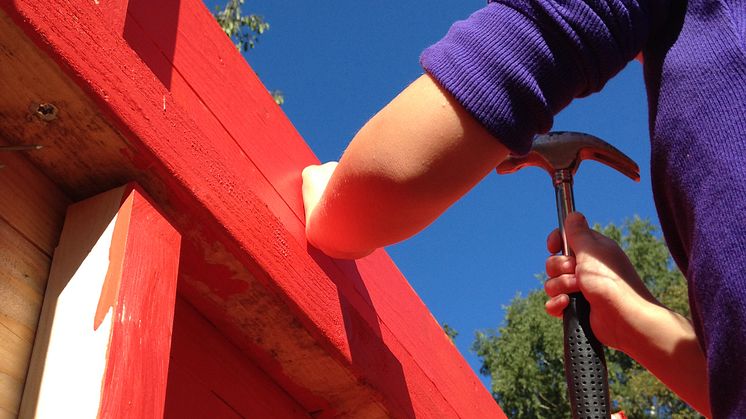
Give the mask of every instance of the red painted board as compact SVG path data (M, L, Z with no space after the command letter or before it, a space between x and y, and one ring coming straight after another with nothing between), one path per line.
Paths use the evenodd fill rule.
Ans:
M269 418L274 417L291 419L296 418L311 418L302 407L267 375L221 334L198 312L182 298L178 298L176 304L172 346L171 351L171 367L186 371L181 378L170 377L168 385L166 417L178 417L178 405L186 401L181 393L186 385L208 389L233 411L243 417Z
M190 374L189 368L184 367L177 363L172 363L169 369L168 379L169 383L165 411L163 417L169 419L213 419L217 418L224 419L241 419L253 416L242 416L217 396L210 388L195 380Z
M355 344L358 330L367 338L378 336L389 356L382 357L398 374L371 375L373 385L395 407L409 404L412 415L432 401L437 409L448 412L456 405L458 414L472 418L474 412L485 418L501 415L492 400L416 296L383 252L358 266L337 263L318 255L311 257L307 254L297 209L292 217L268 205L278 198L259 186L274 176L259 177L246 168L259 158L272 159L272 155L251 155L218 137L205 141L204 131L179 115L184 110L171 96L140 75L142 63L132 59L132 52L113 48L117 44L95 20L98 15L85 4L78 5L77 14L90 14L90 19L66 20L66 4L50 9L23 2L22 13L34 30L42 30L41 43L51 50L52 55L72 69L72 74L114 118L124 130L132 132L143 154L163 164L172 177L173 190L164 191L165 195L183 193L212 215L216 237L226 232L233 242L225 244L259 277L280 292L297 312L302 322L337 357L365 381L371 373L368 363L357 360L375 359L376 352ZM283 138L294 135L266 121L284 117L280 114L257 115L257 130L267 129L266 138ZM276 191L295 190L298 203L300 169L309 161L283 171L295 184L293 188L273 187ZM443 394L430 401L419 390L434 387ZM151 170L162 170L141 156L132 156ZM98 39L104 46L93 43L83 48L76 47L91 38ZM50 30L44 25L52 20L63 26ZM432 353L443 355L444 363L435 364ZM119 75L121 63L126 63L127 71ZM257 86L254 95L267 95ZM109 95L111 89L128 94ZM206 278L206 285L220 286ZM80 35L80 25L85 25L84 35ZM279 196L286 204L291 197ZM163 103L174 111L162 110ZM357 315L363 322L351 321Z
M161 78L174 80L168 87L176 102L181 104L183 95L191 95L186 89L192 90L199 100L215 117L299 217L303 217L303 207L298 185L298 167L303 166L317 159L261 83L256 75L217 24L209 10L198 0L159 0L156 13L152 2L146 0L129 0L124 36L129 41L131 28L139 27L161 51L163 57L172 63L174 76L162 73ZM178 29L163 23L162 15L177 16ZM188 82L185 86L176 84L176 74ZM199 33L200 37L188 36Z
M299 168L317 161L301 145L292 126L279 124L283 118L263 118L256 114L274 107L260 82L221 32L204 30L206 24L213 25L211 17L198 0L174 0L164 3L163 8L179 8L179 33L175 36L176 47L172 60L174 73L189 80L189 92L180 93L180 85L170 86L176 102L193 91L213 112L233 138L251 140L237 141L292 209L302 218L302 205L297 202L299 187L297 181L287 182L287 173L298 173ZM427 310L392 263L384 256L374 256L354 267L358 272L351 275L339 275L360 279L355 284L359 295L357 299L376 299L374 306L384 322L410 325L402 329L407 335L403 344L412 348L416 359L421 356L430 365L443 365L453 358L453 349L443 336L439 327L433 327L432 317L423 315ZM144 0L129 0L128 20L141 27L159 48L168 48L173 39L168 28L164 29ZM433 379L448 393L458 395L463 386L474 387L481 392L481 383L473 378L466 381L453 380L443 368L425 366ZM292 232L297 232L302 226L292 219L279 213L283 222ZM205 34L198 42L184 35L198 31ZM382 317L380 307L391 306L391 318ZM230 103L246 104L236 109L227 109ZM259 131L253 126L261 122L268 125ZM412 301L418 303L400 305L391 301ZM391 281L374 280L382 277L397 278ZM295 233L295 237L301 244L305 238ZM455 396L453 404L464 399L459 396ZM464 362L456 368L468 369ZM442 345L432 346L433 341L440 341ZM201 48L202 43L207 43L210 48ZM327 273L336 269L328 265Z
M174 311L180 247L180 235L136 186L130 185L124 191L123 200L114 230L109 268L99 303L99 312L103 316L110 307L114 312L106 370L102 387L102 396L99 417L158 417L163 414Z
M244 138L248 143L256 142L254 134L263 130L253 129L241 132L237 137L232 136L217 116L202 100L182 74L174 68L166 55L149 35L132 17L128 14L125 34L127 42L155 74L160 74L162 78L167 78L170 84L168 94L164 96L163 103L164 112L171 112L174 103L193 121L198 129L207 135L211 142L219 144L233 145L238 155L234 156L223 155L219 158L226 162L230 160L249 160L244 166L243 181L251 183L256 194L263 197L266 205L281 218L297 218L299 213L292 210L261 171L254 165L246 151L239 146L235 138ZM301 236L305 233L302 225L295 222L293 236ZM233 180L221 179L229 189L235 187ZM251 104L242 104L238 109L250 108ZM217 172L221 168L213 168ZM277 106L272 101L271 106ZM205 164L209 164L207 158Z
M247 67L240 55L233 53L234 48L221 32L204 30L205 24L213 25L211 17L198 0L185 0L165 2L163 8L179 8L179 33L173 38L170 29L164 27L143 0L129 0L128 19L141 28L159 48L168 49L173 41L177 46L172 58L173 72L189 80L189 92L180 93L182 86L171 85L171 90L176 101L194 91L234 138L251 140L238 142L291 208L302 218L302 206L297 203L299 185L295 182L287 182L287 173L298 173L298 168L315 162L298 140L291 126L270 126L280 123L283 118L264 120L256 114L273 107L269 95L261 94L264 88L254 74ZM351 278L359 276L360 280L355 284L363 298L373 298L376 294L380 303L374 305L378 308L390 301L405 300L420 301L386 256L377 258L376 263L362 262L356 268L361 275L347 275ZM435 339L445 341L439 328L432 328L432 318L416 314L428 311L420 304L409 304L404 311L393 306L394 321L404 324L410 323L406 344L419 349L421 354L431 353L436 361L433 365L441 365L453 357L453 351L448 343L433 347L427 344ZM451 387L450 391L457 394L462 386L476 386L480 392L480 382L460 382L434 370L430 374L441 379L443 387ZM400 280L386 282L386 287L381 287L382 281L370 281L381 276L381 267L387 272L386 276ZM195 40L183 35L199 31L205 35L197 46ZM281 217L286 226L298 225L295 221L285 216ZM270 125L259 132L252 125L261 122ZM236 109L227 109L230 103L247 104ZM262 136L262 132L275 133L283 131L283 135ZM201 48L202 43L207 43L211 47ZM296 236L300 243L304 238ZM216 66L217 61L224 65ZM168 59L164 53L161 58ZM464 363L459 368L464 369Z
M125 22L125 17L127 12L128 0L97 0L104 19L106 19L108 25L113 32L121 35L123 33Z

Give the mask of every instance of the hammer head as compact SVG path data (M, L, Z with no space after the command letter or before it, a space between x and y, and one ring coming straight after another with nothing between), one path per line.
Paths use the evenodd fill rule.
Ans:
M551 132L544 135L540 135L535 138L530 152L523 156L511 156L497 166L496 171L500 174L512 173L526 166L536 166L544 168L552 177L557 170L567 169L574 175L581 161L589 159L608 165L636 181L640 180L639 168L637 164L623 153L604 141L592 135L575 132Z

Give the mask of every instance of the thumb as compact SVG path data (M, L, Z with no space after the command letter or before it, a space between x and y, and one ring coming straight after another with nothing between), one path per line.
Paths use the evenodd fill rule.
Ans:
M574 212L569 214L565 221L565 229L569 246L576 255L579 256L594 245L595 237L587 222L586 218L580 212Z

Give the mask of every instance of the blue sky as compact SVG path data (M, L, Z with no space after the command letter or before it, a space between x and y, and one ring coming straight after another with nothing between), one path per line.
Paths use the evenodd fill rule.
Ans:
M440 1L421 2L305 2L247 1L246 10L264 16L272 27L245 56L269 90L282 89L286 99L283 110L322 161L337 160L352 137L363 124L402 89L422 73L417 60L421 51L444 35L452 23L484 6L484 0ZM476 372L481 364L470 350L475 330L496 327L502 322L503 308L517 294L541 286L533 275L544 271L545 237L556 225L554 194L548 175L538 169L531 168L509 176L490 175L430 227L411 240L387 248L390 255L437 319L460 331L455 344ZM637 184L611 169L594 162L583 163L575 180L576 205L593 222L619 222L636 214L657 221L650 185L646 99L640 63L633 62L598 94L574 102L556 118L554 129L589 132L606 140L632 157L641 167L642 181Z

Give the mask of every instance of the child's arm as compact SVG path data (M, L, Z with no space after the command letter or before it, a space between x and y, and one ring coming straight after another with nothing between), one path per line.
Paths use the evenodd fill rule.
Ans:
M420 231L489 172L508 154L507 148L517 153L528 153L533 135L550 129L555 115L575 98L597 91L640 52L666 3L652 0L604 1L587 0L560 7L554 1L518 2L491 2L465 20L454 24L443 39L423 52L419 60L428 74L418 79L380 112L357 134L329 180L327 169L312 168L304 172L304 201L308 210L306 228L309 241L328 254L340 257L359 257L378 247L399 241Z
M308 240L315 246L331 256L343 258L361 257L380 247L406 239L426 227L485 176L508 155L508 150L485 130L472 116L427 74L416 80L368 122L356 135L340 160L339 165L313 166L304 170L304 201L306 208L306 228Z
M551 298L546 305L547 313L560 318L569 301L566 294L581 291L591 305L591 326L598 339L606 345L625 352L648 370L685 401L705 416L710 416L710 408L705 357L695 335L694 328L689 320L661 305L646 288L622 250L615 242L590 229L581 214L575 213L568 217L566 227L569 243L576 257L552 256L547 261L547 273L550 278L545 284L545 290ZM556 229L548 238L548 250L554 254L561 249L561 240Z

